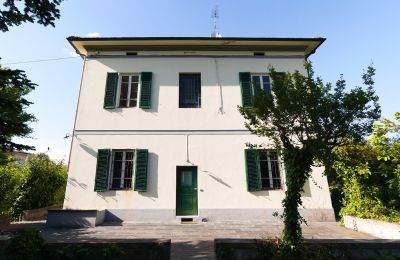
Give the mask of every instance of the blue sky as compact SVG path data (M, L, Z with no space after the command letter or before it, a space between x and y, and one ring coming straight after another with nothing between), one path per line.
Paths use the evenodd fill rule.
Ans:
M39 86L28 96L35 104L28 109L37 117L38 121L32 125L34 129L33 139L26 139L22 141L36 146L38 152L43 152L50 148L50 157L57 159L68 159L70 139L64 139L64 134L72 132L82 67L82 61L79 57L54 61L30 63L8 64L15 62L66 57L70 57L72 49L65 38L72 35L85 36L89 33L97 33L103 36L209 36L212 30L211 10L218 4L220 13L219 28L223 37L327 37L326 41L311 58L317 75L321 76L325 81L335 82L342 73L350 86L361 85L361 72L372 62L377 70L376 81L376 91L380 98L383 116L391 118L394 112L400 111L399 101L400 89L397 76L400 68L400 56L398 48L400 40L400 0L375 1L371 0L340 0L332 1L310 0L271 0L267 1L255 0L240 1L216 0L172 0L168 1L156 0L137 1L129 0L91 0L79 1L67 0L61 4L61 19L57 20L55 28L42 26L38 24L27 24L17 27L12 27L9 32L0 33L0 51L1 63L9 67L25 70L28 77Z

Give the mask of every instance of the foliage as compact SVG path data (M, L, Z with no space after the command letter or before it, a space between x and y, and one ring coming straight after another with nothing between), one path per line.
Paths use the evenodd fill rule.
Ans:
M122 259L126 259L126 255L124 251L118 246L114 244L103 244L100 248L95 245L85 245L79 244L77 245L67 245L60 249L56 250L47 250L46 254L48 259L72 260L79 259L91 259L102 260L115 259L113 260Z
M16 70L5 68L0 66L0 164L4 163L4 152L16 150L34 150L33 146L18 144L12 141L13 137L27 137L32 133L32 129L28 124L36 120L32 114L26 112L26 108L33 103L25 99L25 96L35 88L36 84L32 83L26 76L23 70ZM10 26L18 26L26 22L36 22L45 26L49 25L54 26L54 21L60 17L58 6L64 0L5 0L1 9L0 7L0 31L7 32Z
M31 23L36 22L45 26L50 25L54 27L54 21L60 17L60 13L58 9L58 5L64 0L23 0L24 4L23 9L21 5L20 0L5 0L3 4L3 9L0 9L0 30L4 32L8 31L10 26L18 26L25 22L29 22Z
M99 260L114 259L126 259L126 253L118 246L114 244L71 244L67 245L57 244L45 244L43 239L41 236L39 231L34 229L28 229L19 231L10 237L10 242L5 249L5 255L6 259L14 260L30 259L32 260L47 259L72 260L77 259L95 259ZM0 259L4 256L0 254Z
M21 184L18 188L18 195L12 209L13 216L17 217L21 214L23 210L45 207L53 204L60 203L60 201L56 201L63 195L57 195L61 192L63 194L65 190L67 175L66 167L60 162L54 162L44 153L30 156L27 161L26 166L28 169L28 173Z
M23 230L17 233L10 238L10 242L6 249L6 253L8 257L7 259L12 259L19 260L26 259L37 260L42 259L43 249L44 242L38 231L33 229L29 229L27 230Z
M308 75L304 75L298 71L291 73L277 73L273 68L268 72L272 78L272 93L265 94L258 85L258 95L253 98L253 107L239 107L240 112L246 120L245 125L252 133L272 139L275 148L282 152L286 174L286 195L283 201L284 212L283 216L284 220L283 245L291 253L287 257L296 258L296 249L300 246L302 236L300 224L303 220L297 208L302 205L301 196L301 191L314 163L330 164L331 160L332 149L337 146L362 141L367 134L372 131L373 121L380 117L380 108L378 104L378 98L373 91L375 69L370 66L362 76L366 89L359 87L346 91L346 83L342 76L337 82L334 88L330 83L324 84L320 78L315 78L311 64L306 62L305 67Z
M393 260L399 258L396 254L390 250L385 249L381 251L378 249L363 248L362 245L358 246L353 244L351 245L340 243L325 243L321 244L316 241L311 241L308 243L301 244L297 252L295 259L300 260L307 260L311 259L315 260L368 259L374 260L381 259ZM216 244L216 254L217 258L222 260L239 259L239 257L247 256L246 259L252 259L256 260L260 259L284 260L288 259L287 257L286 248L280 239L266 239L255 241L255 244L236 245L220 243Z
M12 206L18 195L18 188L23 181L27 174L27 167L19 166L13 161L11 157L9 157L4 165L0 165L0 214L9 214Z
M374 131L371 139L363 144L346 146L335 149L335 161L332 166L338 178L343 184L342 190L343 196L342 202L343 206L340 213L342 215L350 215L362 218L371 218L389 221L395 221L400 222L400 113L395 113L396 122L385 119L374 125Z
M24 97L34 89L36 85L29 80L24 72L20 70L15 70L4 68L0 66L0 156L2 152L16 150L30 150L34 149L33 147L16 143L12 141L12 137L28 137L32 132L32 130L28 124L36 120L34 116L26 111L27 107L32 104ZM0 160L0 164L2 158L4 161L4 155Z

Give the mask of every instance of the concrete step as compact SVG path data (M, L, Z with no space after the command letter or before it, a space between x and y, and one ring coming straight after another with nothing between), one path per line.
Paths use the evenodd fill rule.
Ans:
M214 245L214 240L193 240L195 241L184 240L180 241L175 240L171 242L171 260L175 260L198 259L208 259L212 260L217 258L215 256Z

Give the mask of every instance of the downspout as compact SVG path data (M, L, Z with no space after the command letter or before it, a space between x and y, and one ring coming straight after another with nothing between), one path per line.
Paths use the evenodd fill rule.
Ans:
M218 111L220 114L224 114L223 100L222 85L220 83L219 72L219 68L217 58L214 58L215 66L216 70L216 74L217 84L219 86L220 102L220 106L218 110Z
M86 56L83 56L84 61L83 62L82 74L81 75L80 86L79 91L77 104L75 114L75 118L74 122L73 131L71 136L71 140L69 156L68 161L67 172L69 172L71 157L72 150L74 138L75 136L75 130L77 119L79 104L81 95L83 78L86 65Z

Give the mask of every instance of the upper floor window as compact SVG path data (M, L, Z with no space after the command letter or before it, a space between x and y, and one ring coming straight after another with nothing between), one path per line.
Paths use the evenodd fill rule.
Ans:
M179 108L197 108L201 107L201 73L183 73L179 75Z
M118 107L136 107L138 102L138 94L139 78L139 74L123 74L120 78L119 90Z
M252 88L253 92L253 96L257 96L258 94L258 89L260 88L265 92L263 93L267 94L271 93L271 80L269 76L264 74L252 74L251 76Z

